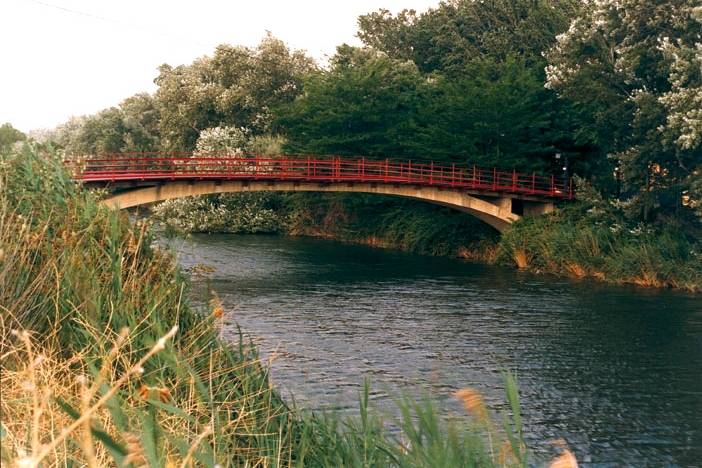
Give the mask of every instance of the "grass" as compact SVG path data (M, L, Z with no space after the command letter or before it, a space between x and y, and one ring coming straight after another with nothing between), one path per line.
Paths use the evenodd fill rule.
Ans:
M497 233L484 223L471 216L446 207L394 197L380 197L376 195L350 194L318 194L313 197L308 194L292 194L287 197L283 205L290 214L289 232L295 235L309 235L331 237L346 242L393 248L420 254L460 257L476 260L491 261L494 257Z
M149 226L143 223L131 224L126 215L101 207L97 196L74 185L57 159L26 144L19 153L0 155L0 421L0 459L4 466L261 466L359 466L435 467L440 466L526 466L529 459L523 439L516 383L509 374L504 378L511 412L497 425L476 391L467 389L457 394L470 414L451 418L442 417L432 400L418 402L398 397L401 419L387 421L370 408L367 384L361 397L358 417L303 412L289 407L269 384L267 367L261 363L254 348L241 340L235 345L221 342L219 336L222 304L214 300L207 310L194 310L187 304L187 286L170 254L153 247Z
M647 287L666 287L696 292L702 291L702 246L694 234L689 234L672 224L667 227L638 225L627 225L625 220L613 214L590 214L582 206L577 204L547 215L524 219L514 224L502 237L499 247L498 260L505 264L511 264L538 272L554 273L577 278L592 278L613 283L632 284Z

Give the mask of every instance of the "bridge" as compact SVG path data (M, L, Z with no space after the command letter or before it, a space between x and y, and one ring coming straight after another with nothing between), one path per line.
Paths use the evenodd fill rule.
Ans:
M325 157L264 157L255 155L160 153L120 153L78 158L70 161L75 179L90 187L107 187L109 195L102 203L121 209L187 196L250 191L360 192L407 197L454 208L479 218L501 232L510 224L524 216L536 215L552 211L557 200L573 199L572 183L561 178L463 165L359 158Z

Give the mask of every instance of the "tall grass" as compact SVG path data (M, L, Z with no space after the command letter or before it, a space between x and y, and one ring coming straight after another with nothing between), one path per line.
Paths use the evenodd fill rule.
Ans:
M65 460L78 462L96 457L103 461L108 453L128 457L131 446L136 446L151 466L174 458L195 459L210 466L224 454L230 464L275 465L293 459L290 449L296 423L289 410L268 383L266 370L250 347L224 347L218 337L218 318L211 314L202 315L191 309L184 299L186 287L171 256L151 247L152 237L146 224L131 225L125 215L100 207L94 195L73 185L59 162L26 146L21 154L2 157L0 208L0 288L2 380L3 437L15 443L2 443L4 460L34 459L40 454L51 464L62 464ZM95 434L110 434L110 441L102 437L93 457L74 434L66 437L47 454L41 448L58 436L67 421L60 413L72 418L109 393L119 381L118 389L94 411ZM128 371L175 326L177 330L167 346L139 365L138 375ZM27 400L38 391L44 405L27 420ZM34 432L41 427L39 441L26 437L28 420ZM25 377L37 371L48 377L37 383ZM29 356L40 356L34 370L25 364ZM164 397L155 399L152 389Z
M527 452L523 441L516 385L511 377L505 378L511 413L502 425L494 424L478 394L469 389L457 394L472 417L445 420L431 401L419 403L400 398L401 419L393 423L400 431L388 431L388 423L369 408L368 386L360 400L359 417L303 413L289 408L269 384L268 372L250 345L228 345L219 340L221 304L214 303L211 310L195 311L188 305L186 285L171 255L153 247L149 227L143 223L131 225L125 215L101 207L96 196L74 185L58 160L27 145L20 153L0 156L0 405L0 460L7 466L388 466L526 466Z
M505 233L500 241L498 259L507 264L513 263L522 268L528 268L534 271L555 273L578 277L590 277L609 282L638 284L642 286L678 288L693 291L702 291L702 242L672 226L668 227L639 225L628 225L626 221L610 214L587 214L581 206L576 205L548 215L524 219L515 224Z

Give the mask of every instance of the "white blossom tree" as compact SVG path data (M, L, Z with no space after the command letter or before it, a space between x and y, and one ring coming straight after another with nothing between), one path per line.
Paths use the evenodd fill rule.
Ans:
M630 212L645 218L668 211L674 206L679 207L684 194L696 201L701 195L693 189L702 168L702 8L697 0L588 0L579 16L572 21L568 30L557 37L557 43L548 53L547 86L575 103L590 119L583 131L590 132L598 143L613 160L622 174Z

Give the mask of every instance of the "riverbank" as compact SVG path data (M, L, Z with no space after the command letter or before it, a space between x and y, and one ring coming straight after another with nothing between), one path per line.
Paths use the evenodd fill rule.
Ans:
M514 380L505 379L512 416L501 431L491 420L479 394L467 388L457 394L472 416L471 420L442 420L432 403L400 402L404 418L394 423L401 433L388 434L385 421L368 407L368 389L361 395L360 419L307 413L288 407L268 381L268 367L246 341L229 346L219 338L223 306L215 297L204 311L192 308L187 301L187 285L171 255L153 247L150 229L145 223L130 224L126 215L100 207L95 195L72 184L59 162L26 146L19 155L3 156L0 162L0 282L2 381L2 463L25 466L79 464L90 466L133 465L167 466L179 462L187 466L409 466L524 465L526 458Z
M552 214L521 220L501 235L471 216L446 208L407 200L361 195L306 195L246 194L242 197L230 194L211 198L173 200L155 210L156 218L175 231L184 232L272 233L285 235L319 237L343 242L429 255L445 256L508 266L537 273L616 284L631 284L641 287L677 289L692 292L702 292L702 233L694 231L689 224L677 223L672 219L664 227L640 224L632 225L615 206L600 199L593 202L580 201L563 207Z

